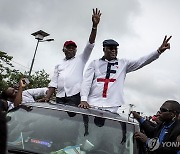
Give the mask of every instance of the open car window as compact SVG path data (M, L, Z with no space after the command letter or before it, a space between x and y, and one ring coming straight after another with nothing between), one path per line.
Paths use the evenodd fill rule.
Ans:
M136 144L133 139L133 135L135 130L135 125L123 122L107 119L95 116L71 112L40 108L33 107L29 107L23 108L23 107L16 110L9 112L7 116L8 120L8 149L16 148L39 153L62 154L122 154L132 154L137 152Z

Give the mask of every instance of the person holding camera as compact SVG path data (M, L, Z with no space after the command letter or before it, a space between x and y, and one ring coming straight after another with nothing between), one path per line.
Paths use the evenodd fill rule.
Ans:
M17 84L13 87L9 87L3 91L2 92L0 96L1 99L7 102L7 111L23 103L30 103L35 102L35 98L40 96L45 97L45 96L47 93L48 89L47 87L43 88L37 88L24 90L24 89L29 83L29 81L25 78L21 78L23 79L20 79L18 84Z
M24 78L20 79L20 80L18 84L18 89L17 89L13 87L9 87L3 91L2 91L1 95L1 99L5 100L6 102L7 100L7 110L9 110L19 105L20 103L21 105L22 99L22 93L24 89L25 85L26 86L24 82Z

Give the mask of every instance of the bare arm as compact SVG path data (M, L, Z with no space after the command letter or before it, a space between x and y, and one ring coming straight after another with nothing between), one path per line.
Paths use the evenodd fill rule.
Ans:
M93 49L95 40L96 39L97 27L99 23L101 14L100 11L100 9L99 11L96 7L96 9L93 9L93 13L92 18L93 25L91 26L93 26L89 37L89 41L84 49L84 50L81 56L82 56L82 58L85 64L87 62Z
M47 91L47 94L44 100L45 102L49 102L50 99L52 95L55 91L55 88L53 87L49 87Z
M25 86L25 85L22 80L23 80L25 79L20 79L19 84L19 88L15 98L13 101L15 107L19 105L20 103L21 105L22 99L22 93Z
M89 41L92 45L95 41L96 36L97 32L97 27L99 23L101 14L100 9L99 11L96 7L96 9L93 9L93 13L92 18L93 26L90 34Z

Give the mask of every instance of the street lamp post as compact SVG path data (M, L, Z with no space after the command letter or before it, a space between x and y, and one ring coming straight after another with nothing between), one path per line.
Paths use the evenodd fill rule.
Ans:
M34 38L37 39L37 42L34 54L30 68L29 72L29 76L30 78L33 66L35 59L36 54L39 43L40 42L50 41L54 41L54 39L49 39L43 40L45 36L46 38L47 36L51 35L41 30L37 31L37 32L30 34L36 37Z

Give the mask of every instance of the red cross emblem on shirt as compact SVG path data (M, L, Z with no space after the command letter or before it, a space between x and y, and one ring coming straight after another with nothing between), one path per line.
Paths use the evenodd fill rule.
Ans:
M97 78L97 82L104 82L104 86L103 90L102 97L106 97L107 95L107 91L109 82L113 82L117 80L115 79L107 79L101 78Z

